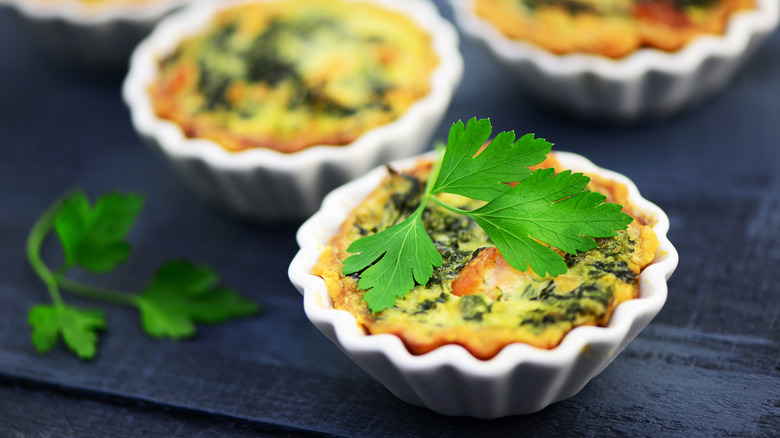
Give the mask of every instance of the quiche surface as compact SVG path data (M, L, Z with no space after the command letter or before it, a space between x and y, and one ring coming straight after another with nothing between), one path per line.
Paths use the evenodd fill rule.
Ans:
M595 54L613 58L622 58L641 48L653 48L668 51L677 51L698 36L706 34L721 34L725 31L728 19L735 12L755 7L755 0L475 0L475 14L495 25L507 37L528 42L556 54L582 53Z
M159 61L160 74L149 90L156 114L181 126L187 137L212 139L230 152L254 148L269 148L290 154L313 145L346 145L367 131L393 121L430 91L430 77L438 62L430 36L409 18L397 12L367 2L334 0L278 0L243 4L220 12L204 32L184 40L169 56Z
M368 334L390 333L399 336L412 354L423 354L445 344L460 344L479 359L490 359L509 343L520 342L543 348L554 348L572 328L582 325L605 325L618 303L638 297L638 277L642 269L654 259L658 243L650 224L640 215L633 214L625 185L593 176L589 188L607 195L607 202L620 202L635 219L626 230L619 231L617 237L597 239L598 249L565 257L568 267L567 273L556 277L537 275L530 270L522 272L509 266L484 231L467 217L456 215L431 202L422 218L429 235L445 261L436 269L427 285L417 285L393 307L373 314L363 300L365 291L358 289L359 273L348 276L342 275L342 262L349 254L346 250L350 243L363 236L378 232L401 221L419 205L430 166L430 162L423 162L409 172L399 173L394 171L352 211L324 251L313 272L324 279L335 308L350 311ZM446 203L466 209L477 208L479 201L446 194ZM542 164L562 170L554 159Z

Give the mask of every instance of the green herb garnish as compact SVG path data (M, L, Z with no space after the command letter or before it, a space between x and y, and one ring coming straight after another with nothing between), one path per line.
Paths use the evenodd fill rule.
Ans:
M555 175L553 169L539 169L532 172L528 167L543 162L553 145L528 133L516 141L513 131L497 134L487 147L483 146L493 132L489 120L470 119L465 126L460 120L451 127L446 148L432 169L422 201L415 211L404 220L380 232L356 240L346 250L352 253L343 263L343 275L360 274L358 287L365 290L364 300L374 313L391 307L417 284L425 285L431 277L434 268L442 265L443 260L427 233L421 219L422 213L428 203L433 202L448 210L471 218L485 231L510 265L524 272L530 266L536 274L556 276L567 272L565 260L551 246L570 254L597 248L594 238L616 236L615 230L625 229L633 218L621 211L621 205L604 202L606 196L584 189L590 179L582 174L565 171ZM484 206L471 211L462 210L447 204L434 195L443 193L456 194L487 202Z
M259 305L243 298L231 289L219 287L219 275L207 266L199 266L183 260L170 261L162 265L147 287L139 295L95 287L67 278L66 274L75 266L97 274L109 272L128 258L131 248L126 238L143 206L144 200L141 196L113 192L100 197L92 207L84 191L74 191L53 204L34 224L27 241L27 257L31 266L47 287L53 301L52 305L36 305L29 311L28 320L33 329L32 340L38 352L45 353L55 347L61 335L66 346L82 359L94 358L97 351L97 331L106 329L105 315L98 309L84 310L65 304L60 289L88 298L138 308L143 329L153 337L182 338L195 335L195 322L217 323L258 313L261 309ZM50 270L41 257L41 248L52 229L57 233L65 257L62 266L55 271Z

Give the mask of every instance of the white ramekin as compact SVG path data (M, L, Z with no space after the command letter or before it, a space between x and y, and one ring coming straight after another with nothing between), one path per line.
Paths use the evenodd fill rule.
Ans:
M414 405L424 406L444 415L479 417L487 419L536 412L553 403L574 396L595 376L603 370L661 309L667 297L667 280L677 266L678 254L666 236L669 226L668 218L660 208L641 197L635 185L624 176L598 167L581 156L557 151L558 159L564 167L603 176L625 184L629 191L629 199L635 210L650 220L660 244L654 261L643 270L639 278L639 298L624 302L617 306L607 327L582 326L573 329L556 348L546 350L519 343L511 344L490 360L479 360L459 345L447 345L421 355L412 355L397 336L389 334L367 335L350 312L334 309L324 280L312 274L312 268L319 261L321 253L349 213L388 174L385 167L378 167L365 176L335 190L324 199L321 209L300 227L297 236L300 249L290 265L288 273L292 282L303 295L305 313L314 324L358 365L403 400ZM391 164L396 169L411 168L418 159L413 158Z
M413 105L395 121L368 131L352 143L342 146L313 146L296 153L284 154L268 149L258 148L235 153L229 152L210 140L186 138L179 126L155 115L147 91L158 71L157 61L176 48L180 40L201 30L216 12L247 1L233 0L215 3L197 3L165 19L132 55L130 70L123 87L123 96L130 110L134 127L143 138L168 161L185 180L208 200L248 219L267 220L303 219L312 214L318 207L324 195L337 186L355 178L382 163L420 153L429 147L429 142L448 107L462 76L463 61L458 48L458 37L455 28L440 16L435 6L424 0L364 0L407 15L432 36L432 43L440 61L431 76L431 92Z
M709 35L699 37L677 52L668 52L652 49L641 49L631 55L617 60L595 55L581 54L557 55L525 42L507 38L497 28L474 14L472 0L450 0L458 26L467 35L485 45L499 61L507 65L515 72L527 91L545 105L586 118L617 122L629 122L665 119L685 109L695 107L705 101L723 88L760 45L778 26L778 0L757 0L757 9L735 13L730 19L725 34L721 36Z
M51 54L66 62L76 61L100 69L113 69L126 68L129 57L134 48L153 28L162 17L193 0L157 0L141 3L115 1L98 4L88 4L75 0L44 1L34 0L0 0L0 7L7 6L13 10L32 36Z

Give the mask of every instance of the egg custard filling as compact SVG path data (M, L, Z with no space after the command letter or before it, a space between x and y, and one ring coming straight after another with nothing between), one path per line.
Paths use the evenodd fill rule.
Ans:
M598 249L564 256L569 271L559 276L538 276L530 268L524 273L509 265L484 231L468 217L457 215L435 203L429 203L421 217L426 230L444 261L425 285L417 285L390 308L373 314L363 299L365 291L358 288L359 274L342 275L342 263L349 255L346 248L357 239L383 230L401 221L419 206L431 166L431 162L422 162L413 169L401 173L391 170L390 175L353 210L325 249L313 272L325 280L334 308L346 310L355 316L359 325L369 334L389 333L399 336L412 354L422 354L447 344L460 344L478 358L489 359L510 343L520 342L547 349L556 347L570 330L581 325L605 326L618 304L638 297L639 272L654 259L659 244L648 220L632 210L626 186L592 174L588 189L607 195L607 202L620 203L635 220L625 229L618 231L615 237L596 239ZM447 203L462 209L475 209L483 202L445 193ZM563 170L553 156L540 165Z
M755 0L474 0L476 14L494 25L507 37L528 42L556 54L580 53L597 54L612 58L622 58L642 48L652 48L668 51L677 51L699 36L709 34L723 34L731 15L739 11L755 8Z
M247 3L220 12L206 30L181 42L175 50L159 62L159 75L149 90L157 116L172 121L181 127L187 137L211 139L229 151L235 152L253 148L269 148L285 153L293 153L314 145L347 145L367 131L394 121L430 91L431 74L439 62L429 35L408 17L398 12L365 2L333 0L288 0Z

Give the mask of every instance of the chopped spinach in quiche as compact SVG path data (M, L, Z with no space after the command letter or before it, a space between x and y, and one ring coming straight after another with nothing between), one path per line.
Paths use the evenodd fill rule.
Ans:
M232 152L261 146L284 152L294 152L317 144L340 145L348 144L370 129L393 121L430 90L430 76L438 61L429 35L403 14L368 3L333 0L290 0L246 4L223 11L204 32L182 41L178 48L160 62L159 76L150 90L158 116L172 120L181 126L188 136L210 138Z

